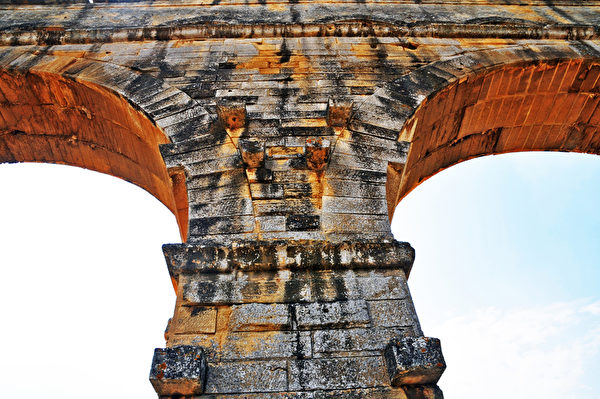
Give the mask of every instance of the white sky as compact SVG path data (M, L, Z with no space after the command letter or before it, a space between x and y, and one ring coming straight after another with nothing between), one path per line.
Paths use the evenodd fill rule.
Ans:
M600 399L600 241L600 158L569 154L520 154L471 160L441 173L421 185L400 204L393 226L397 239L409 241L418 252L409 283L425 334L441 338L448 368L440 383L448 399L491 398ZM66 166L23 164L1 166L0 227L0 308L3 360L0 364L0 388L6 398L80 398L83 391L88 399L112 397L155 397L147 378L154 348L164 346L163 332L174 305L174 297L160 245L180 240L174 217L162 204L138 187L109 176Z

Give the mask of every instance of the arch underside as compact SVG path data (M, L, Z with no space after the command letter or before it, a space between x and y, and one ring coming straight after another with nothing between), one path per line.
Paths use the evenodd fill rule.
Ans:
M422 182L440 171L460 162L480 156L525 151L556 151L600 154L600 61L576 59L511 64L485 71L454 82L425 100L404 126L404 138L411 142L411 148L401 177L396 177L395 184L388 184L388 204L392 212L396 205L411 191ZM393 179L394 174L388 173Z
M22 73L0 69L0 162L42 162L72 165L112 175L136 184L151 193L177 215L183 235L186 229L187 209L179 211L176 196L181 177L168 171L159 152L159 145L170 142L168 137L144 114L131 106L127 99L94 83L74 80L52 73L33 71Z

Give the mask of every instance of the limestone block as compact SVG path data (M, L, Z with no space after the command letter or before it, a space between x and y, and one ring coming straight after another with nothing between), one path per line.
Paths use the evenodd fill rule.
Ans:
M239 140L239 147L242 157L244 163L247 167L252 168L260 168L264 164L265 156L265 151L264 142L260 142L255 140L247 140Z
M369 308L374 326L385 327L414 326L420 331L420 328L413 305L411 300L406 299L404 300L389 300L369 301Z
M294 358L299 359L311 357L312 352L312 348L310 332L306 331L267 331L263 332L255 332L229 333L222 345L220 356L220 360L242 360L265 359L275 359L279 358L284 359Z
M201 347L191 346L180 346L171 348L159 348L155 349L150 376L150 380L158 395L189 395L200 394L203 392L207 366L206 358Z
M446 365L442 354L440 340L435 338L421 337L416 338L411 337L393 339L386 347L384 354L392 386L434 384L438 381L446 367Z
M375 328L355 328L353 329L321 330L313 332L314 349L314 353L356 352L363 351L382 351L390 341L391 339L403 337L407 335L412 335L412 329L393 328L389 329Z
M235 305L232 309L229 324L230 331L258 331L288 329L291 327L291 318L287 304L275 304L251 303L249 304Z
M266 392L287 391L287 365L286 361L263 361L241 362L232 362L210 363L206 379L206 393L249 393Z
M215 333L216 329L217 311L216 307L190 306L178 306L176 313L176 315L170 325L170 331L175 334L182 333Z
M293 390L340 389L383 387L388 385L388 379L385 373L385 367L381 356L367 357L299 360L290 362L290 372L289 389Z
M298 329L317 329L327 327L341 327L364 326L370 324L370 319L366 301L362 300L351 300L329 303L317 303L299 304L295 305L296 319Z

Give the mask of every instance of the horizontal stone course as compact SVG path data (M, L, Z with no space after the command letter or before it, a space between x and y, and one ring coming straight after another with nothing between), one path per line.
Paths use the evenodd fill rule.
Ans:
M320 240L301 241L291 240L287 242L279 241L234 242L229 246L212 243L200 244L171 244L163 246L163 248L171 276L177 276L181 273L212 272L229 272L237 269L249 271L257 270L289 269L294 270L311 269L315 270L340 269L401 269L408 275L414 259L414 251L408 244L392 240L345 242L334 243ZM197 229L207 224L210 220L196 219ZM366 224L368 218L360 214ZM371 220L371 225L376 225L377 220ZM214 223L227 223L218 219ZM387 216L382 217L388 225ZM329 223L336 223L333 218ZM210 228L210 224L204 228Z
M396 300L408 298L408 289L404 275L401 271L371 272L348 270L346 271L300 272L283 271L277 272L255 272L243 278L237 278L232 274L206 275L195 277L187 277L181 281L183 289L182 298L187 305L207 304L274 303L331 302L345 300Z

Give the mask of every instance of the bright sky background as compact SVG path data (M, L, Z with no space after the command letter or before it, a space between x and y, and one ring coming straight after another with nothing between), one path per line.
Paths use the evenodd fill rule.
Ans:
M600 399L600 169L600 157L569 154L530 153L481 158L450 168L422 184L400 204L393 224L397 239L409 241L418 252L409 283L425 335L441 338L448 367L440 383L447 399L495 398ZM160 245L180 240L174 217L162 204L138 187L109 176L66 166L23 164L1 166L0 227L0 339L3 344L0 387L4 397L80 399L83 391L87 399L114 397L153 398L155 394L147 379L154 347L164 347L163 331L174 307L174 297Z

